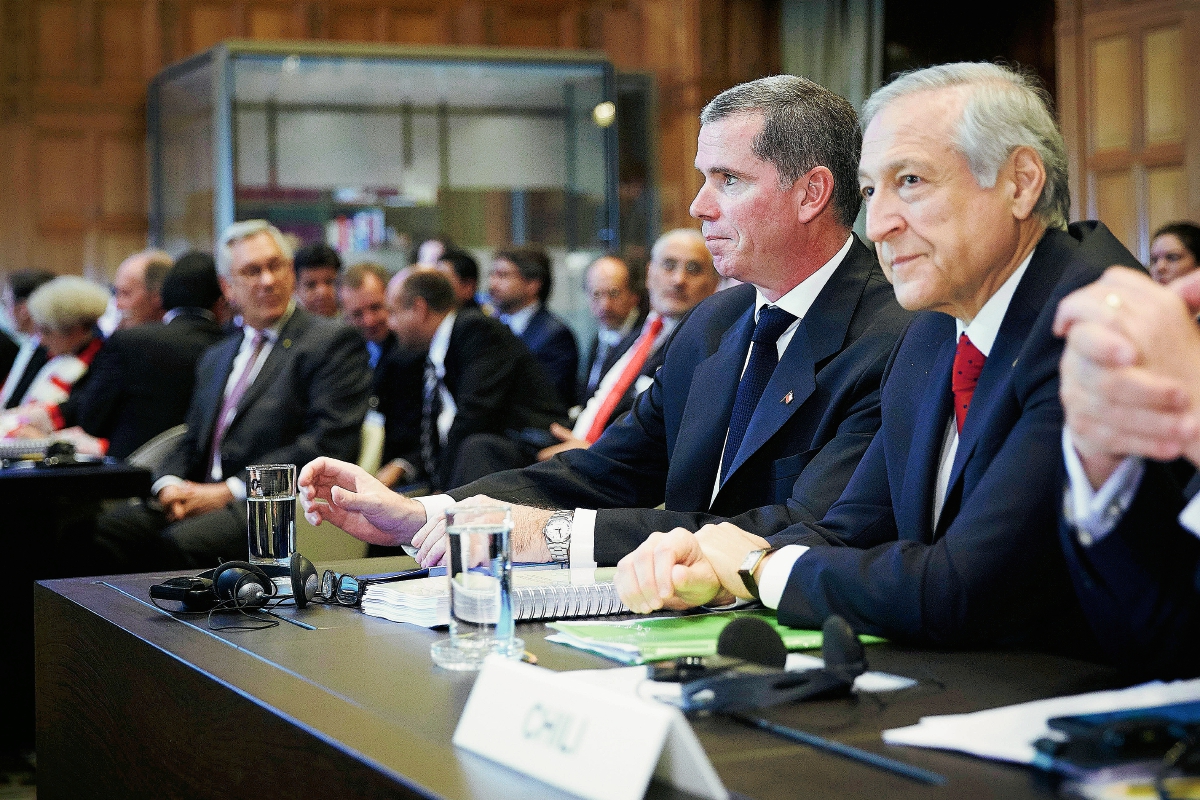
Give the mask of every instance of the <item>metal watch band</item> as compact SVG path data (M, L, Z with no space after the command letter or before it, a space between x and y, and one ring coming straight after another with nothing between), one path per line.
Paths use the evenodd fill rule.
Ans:
M543 532L551 558L555 562L564 564L569 562L571 534L574 514L574 510L561 510L553 512L543 527Z

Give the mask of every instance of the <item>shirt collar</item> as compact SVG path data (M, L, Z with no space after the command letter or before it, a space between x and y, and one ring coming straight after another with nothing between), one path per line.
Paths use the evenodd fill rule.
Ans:
M441 374L444 370L444 360L447 355L451 333L457 315L457 311L453 311L444 318L435 331L430 343L428 357Z
M855 234L850 234L845 243L837 253L818 270L772 304L766 298L760 290L756 290L756 308L755 317L756 321L760 309L765 305L774 305L790 313L798 319L802 319L837 268L849 252Z
M265 329L263 331L268 342L273 343L277 340L282 330L294 313L297 306L295 300L290 301L284 314L274 323ZM251 341L257 332L257 330L247 324L243 330L245 343Z
M543 305L539 302L535 302L524 308L505 317L505 322L512 332L518 336L522 335L528 326L532 317Z
M631 332L640 314L639 310L636 306L629 313L620 326L616 328L608 328L601 326L598 330L598 337L600 341L609 346L615 345Z
M965 325L961 320L956 320L956 341L964 333L985 357L989 355L1015 291L1033 256L1032 251L1014 272L986 302L969 325Z
M198 316L215 322L216 318L212 311L198 307L179 306L168 311L164 314L162 324L168 324L175 319L181 316Z

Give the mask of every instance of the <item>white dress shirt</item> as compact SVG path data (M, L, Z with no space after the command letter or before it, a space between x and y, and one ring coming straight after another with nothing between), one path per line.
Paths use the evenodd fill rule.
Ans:
M1032 252L997 291L990 297L969 325L957 319L955 341L965 332L973 344L987 357L990 353L1014 293L1032 258ZM787 545L772 554L763 567L758 584L760 600L767 607L777 609L793 567L809 548L802 545ZM951 413L946 425L934 496L931 500L933 504L933 527L936 528L942 510L959 439L955 418Z
M521 337L527 328L532 318L543 305L539 302L534 302L528 306L511 314L501 314L500 319L516 336Z

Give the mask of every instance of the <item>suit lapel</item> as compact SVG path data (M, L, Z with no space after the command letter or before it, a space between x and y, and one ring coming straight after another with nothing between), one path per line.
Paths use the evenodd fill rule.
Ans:
M1007 424L1002 407L1013 372L1018 366L1021 351L1030 332L1061 277L1071 254L1062 252L1068 244L1051 230L1039 245L1011 300L979 380L961 435L950 478L948 497L961 479L965 466L973 455L984 432L998 422Z
M273 383L291 356L289 351L293 345L293 339L299 337L310 323L306 312L298 306L281 330L265 361L252 382L246 389L238 404L234 418L230 424L230 430L237 426L244 414L267 390Z
M816 365L838 351L845 340L850 323L865 286L866 276L874 264L874 257L855 237L848 253L824 287L800 323L772 376L753 415L744 437L727 474L726 482L801 408L816 388Z
M955 351L954 333L955 327L952 317L939 314L942 324L936 325L927 345L930 352L937 351L929 371L929 379L923 387L924 392L911 423L914 432L905 469L902 489L899 497L906 500L895 507L898 530L914 530L925 536L932 532L932 501L937 485L937 475L940 464L947 423L953 414L953 397L950 390L951 374Z
M216 346L221 354L217 359L217 367L210 379L203 385L198 384L195 391L204 393L201 407L211 409L204 417L204 427L197 440L207 448L211 440L215 423L223 402L224 392L228 383L233 364L242 342L242 334L230 337Z
M695 369L672 456L673 472L694 476L693 480L683 481L683 489L692 495L692 502L685 507L708 508L711 497L711 489L716 478L737 390L754 326L754 295L750 295L749 307L725 333L716 352L700 363Z

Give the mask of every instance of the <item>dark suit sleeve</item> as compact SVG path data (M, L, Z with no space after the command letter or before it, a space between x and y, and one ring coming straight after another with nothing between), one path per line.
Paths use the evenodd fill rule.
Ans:
M361 428L368 406L371 377L367 352L359 331L345 325L338 325L329 333L330 341L316 356L316 367L309 375L305 416L302 433L289 443L256 456L256 463L274 463L303 465L320 456L328 456L352 462L357 458L361 442ZM236 476L245 480L248 474L242 469Z
M164 459L154 477L156 481L166 475L196 481L205 480L203 460L208 450L208 443L200 441L201 431L208 430L217 413L217 406L223 393L225 376L220 367L232 361L231 349L236 352L237 343L228 341L205 350L196 367L195 391L190 403L186 419L186 431L174 448Z
M670 530L678 526L694 532L707 524L727 521L762 536L768 536L795 524L818 521L840 496L868 448L880 424L880 379L888 357L887 350L880 350L876 361L864 370L853 391L848 396L835 435L822 446L776 462L777 480L783 470L795 476L790 495L784 502L751 510L730 518L702 512L682 512L651 508L615 508L597 511L594 551L597 563L604 565L614 564L644 541L651 532Z
M604 507L642 505L655 506L663 501L663 490L668 466L662 406L662 388L660 378L656 377L654 384L639 396L632 412L608 428L602 438L590 448L569 450L549 460L524 469L496 473L450 492L450 496L460 500L481 493L516 503L546 508Z
M896 497L887 470L884 433L873 441L842 497L819 524L793 526L772 539L772 544L797 543L812 548L796 561L777 611L780 622L795 627L819 627L830 614L841 614L856 631L945 647L1020 640L1045 610L1046 588L1062 570L1054 530L1062 479L1061 442L1062 410L1058 401L1057 358L1048 356L1040 360L1040 376L1027 396L1015 399L1017 417L971 493L940 537L933 541L899 540L892 504ZM928 497L901 498L898 502L932 502ZM954 513L955 497L949 497L943 513Z
M62 411L66 425L77 424L89 435L100 438L110 438L115 426L120 401L123 392L122 379L122 351L126 340L119 331L114 333L97 354L89 370L91 377L84 386L75 388L64 405L70 407L69 420L67 410Z
M1117 527L1104 538L1088 547L1080 545L1074 527L1064 521L1060 533L1069 571L1084 613L1108 659L1138 676L1164 678L1200 675L1200 596L1197 589L1197 565L1200 558L1200 540L1178 524L1177 517L1185 504L1178 468L1149 462L1137 495Z
M539 358L565 406L570 407L576 403L576 384L578 368L578 348L574 335L569 328L558 322L548 342L538 353Z

